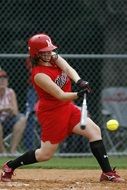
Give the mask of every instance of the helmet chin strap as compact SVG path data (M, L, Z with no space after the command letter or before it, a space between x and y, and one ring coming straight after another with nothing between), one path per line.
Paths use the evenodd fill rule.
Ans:
M44 60L40 55L39 58L39 59L43 61L44 62L50 62L51 60L52 59L57 60L58 58L58 54L56 53L52 55L50 60L48 61Z
M45 60L43 60L45 59L40 58L41 61L46 62L50 62Z
M38 57L41 61L46 62L50 62L46 60L42 58L43 57L38 55Z

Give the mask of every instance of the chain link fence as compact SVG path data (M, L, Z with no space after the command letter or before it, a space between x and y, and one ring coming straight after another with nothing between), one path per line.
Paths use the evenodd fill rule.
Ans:
M1 0L0 5L1 14L0 21L1 26L0 45L0 67L6 70L9 76L9 86L15 90L17 97L20 111L26 114L28 79L28 73L25 64L28 50L27 49L27 41L29 37L36 33L44 32L52 36L53 42L59 46L58 52L78 71L82 78L89 81L94 91L94 93L88 97L88 110L93 120L101 127L106 147L109 153L116 154L127 154L127 145L126 141L127 133L127 126L121 127L118 131L113 133L109 132L105 129L106 120L110 118L103 111L102 93L103 89L111 87L126 87L127 85L126 75L127 77L127 57L118 57L117 54L126 54L127 50L127 23L127 3L123 0L101 0L72 0L74 1L66 0L62 1L56 0L55 1L51 0L18 0L7 1ZM74 154L78 155L83 154L91 154L88 141L81 137L73 135L61 144L57 153L63 155ZM31 126L30 128L26 127L22 140L17 150L21 152L31 148L35 148L39 146L39 126L33 112L31 116L33 118L32 122L29 120ZM101 57L96 58L95 54L103 55L108 54L115 54L114 58L108 57ZM125 115L127 113L125 107L121 114ZM81 106L81 101L76 101L77 106ZM124 104L127 104L127 98L124 96ZM81 54L85 57L80 56L74 57L75 54ZM74 56L64 56L67 54L71 54ZM92 55L86 58L85 54ZM75 84L72 89L76 90ZM26 56L19 56L22 54Z

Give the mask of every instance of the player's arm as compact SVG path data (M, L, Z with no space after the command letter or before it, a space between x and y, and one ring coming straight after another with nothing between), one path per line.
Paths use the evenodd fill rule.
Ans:
M45 91L54 97L60 100L74 100L78 98L77 92L65 92L54 82L53 82L49 76L45 74L39 73L35 75L34 80L37 85Z
M10 110L12 114L17 115L18 111L18 105L15 91L12 89L11 97L10 106Z
M10 107L0 107L0 112L4 112L2 111L6 112L10 112Z
M59 67L77 84L78 88L79 86L80 88L86 90L89 94L91 91L91 89L88 82L83 80L84 79L81 79L76 70L71 67L67 62L65 59L63 59L59 54L58 56L58 60L57 58L56 63L58 66Z
M66 60L61 57L62 56L58 55L58 59L56 61L57 66L61 68L76 84L77 82L80 78L80 77L75 69L74 69L68 64Z

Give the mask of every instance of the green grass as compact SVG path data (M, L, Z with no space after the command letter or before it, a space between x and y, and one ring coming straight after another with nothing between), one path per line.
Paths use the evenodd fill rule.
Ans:
M60 169L98 169L100 168L97 162L94 157L75 158L63 158L55 157L48 161L35 164L25 166L22 168L38 168L51 169L55 168ZM127 156L121 157L117 157L113 156L115 157L110 157L109 159L112 167L116 167L115 166L120 169L127 169ZM1 158L0 161L0 168L3 164L3 163L11 159L9 158Z

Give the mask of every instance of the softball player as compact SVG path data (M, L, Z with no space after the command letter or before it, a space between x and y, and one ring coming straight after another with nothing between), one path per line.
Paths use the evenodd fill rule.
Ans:
M45 34L38 34L31 37L28 42L29 53L33 67L32 72L32 82L38 95L39 99L36 108L36 112L38 120L43 130L41 137L41 147L38 149L29 151L14 160L9 161L3 165L3 171L1 175L1 180L6 182L7 181L11 181L12 176L15 169L23 165L32 164L38 162L49 160L51 158L58 147L59 143L65 139L68 136L73 133L81 135L89 139L91 150L93 154L97 160L102 170L100 181L124 182L124 180L111 168L105 148L102 139L100 128L89 118L87 118L87 125L84 131L80 128L80 124L81 110L75 105L74 105L73 101L79 98L84 96L84 93L90 93L91 89L88 82L82 80L78 74L60 55L56 54L54 50L58 48L52 42L49 36ZM77 92L72 92L71 87L71 80L76 83L80 90Z

